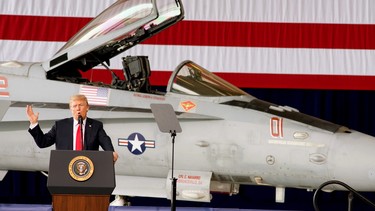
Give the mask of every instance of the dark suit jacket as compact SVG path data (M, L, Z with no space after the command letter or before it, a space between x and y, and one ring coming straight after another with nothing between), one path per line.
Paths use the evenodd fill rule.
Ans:
M48 147L55 144L57 150L73 150L73 117L56 121L55 123L49 132L44 134L39 125L39 123L35 128L27 130L33 137L37 145L41 148ZM84 150L98 150L100 145L103 150L110 151L114 151L114 149L110 137L106 133L103 128L102 122L89 118L87 118L85 127L84 142Z

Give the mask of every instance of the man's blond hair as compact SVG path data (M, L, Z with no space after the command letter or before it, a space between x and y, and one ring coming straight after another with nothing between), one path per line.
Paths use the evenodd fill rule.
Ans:
M89 104L86 96L81 94L77 94L70 97L70 99L69 104L70 106L73 101L80 100L85 101L88 106Z

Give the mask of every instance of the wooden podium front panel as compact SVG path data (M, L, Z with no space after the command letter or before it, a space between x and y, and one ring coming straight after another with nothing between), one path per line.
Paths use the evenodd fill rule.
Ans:
M86 195L64 194L55 194L53 195L52 196L52 203L53 211L94 211L92 210L99 211L108 211L109 205L110 196L104 195Z

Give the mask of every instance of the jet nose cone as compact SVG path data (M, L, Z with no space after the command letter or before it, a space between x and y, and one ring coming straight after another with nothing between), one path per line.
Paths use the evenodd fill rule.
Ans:
M332 159L329 163L329 167L332 171L332 179L341 181L359 191L375 191L375 137L370 136L356 131L353 132L339 135L334 145L330 154Z

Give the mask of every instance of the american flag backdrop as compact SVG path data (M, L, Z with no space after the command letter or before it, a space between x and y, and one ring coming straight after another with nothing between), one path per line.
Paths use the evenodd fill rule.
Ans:
M375 1L371 0L184 0L185 17L183 21L119 56L113 59L111 68L117 70L121 69L120 57L131 55L149 55L152 72L151 85L166 85L170 74L178 64L184 60L191 60L217 74L235 85L245 88L285 88L320 89L375 90ZM115 0L1 0L0 5L0 60L43 61L51 56L74 34L84 25L108 6Z

